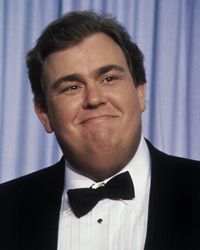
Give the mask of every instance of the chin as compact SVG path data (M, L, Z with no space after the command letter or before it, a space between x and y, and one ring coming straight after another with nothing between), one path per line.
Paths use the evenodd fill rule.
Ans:
M96 158L96 159L91 161L91 162L88 161L83 164L83 160L82 163L82 164L78 166L77 164L76 169L82 174L86 176L95 181L102 181L114 175L120 171L126 165L122 164L119 164L119 162L116 162L112 160L104 159L104 160ZM94 164L95 162L95 166Z

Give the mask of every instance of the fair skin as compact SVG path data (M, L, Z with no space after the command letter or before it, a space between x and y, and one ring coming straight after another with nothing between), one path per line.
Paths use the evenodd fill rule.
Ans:
M104 180L120 171L130 160L134 155L139 143L141 136L141 114L145 109L145 84L135 87L132 77L123 52L119 46L109 37L102 33L98 33L86 38L81 42L69 48L50 54L45 60L43 66L43 82L46 99L46 105L47 109L43 109L39 103L35 103L35 109L37 114L48 133L54 132L66 158L77 171L86 176L96 181Z

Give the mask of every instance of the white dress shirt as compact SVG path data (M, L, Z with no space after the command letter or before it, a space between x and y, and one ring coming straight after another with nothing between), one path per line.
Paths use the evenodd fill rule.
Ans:
M150 158L148 149L145 141L143 137L142 137L138 148L134 156L127 166L117 174L127 171L129 171L134 184L135 194L135 198L131 200L114 200L106 199L102 200L87 214L81 218L77 218L72 211L68 202L67 191L69 189L90 187L96 183L92 180L75 172L66 160L65 182L65 186L63 194L60 216L58 238L58 250L139 250L144 250L147 228L148 207L149 201L150 179L151 178L150 169ZM104 181L105 184L110 178Z

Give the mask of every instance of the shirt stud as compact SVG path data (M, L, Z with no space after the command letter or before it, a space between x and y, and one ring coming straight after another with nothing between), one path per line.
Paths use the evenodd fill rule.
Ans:
M100 218L96 221L100 224L103 222L103 219Z

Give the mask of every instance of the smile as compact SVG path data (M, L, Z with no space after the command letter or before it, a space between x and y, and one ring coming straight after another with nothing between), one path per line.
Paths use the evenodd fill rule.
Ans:
M106 115L101 115L99 116L95 116L89 117L85 119L80 123L82 124L92 122L105 122L103 121L110 119L115 118L118 116Z

